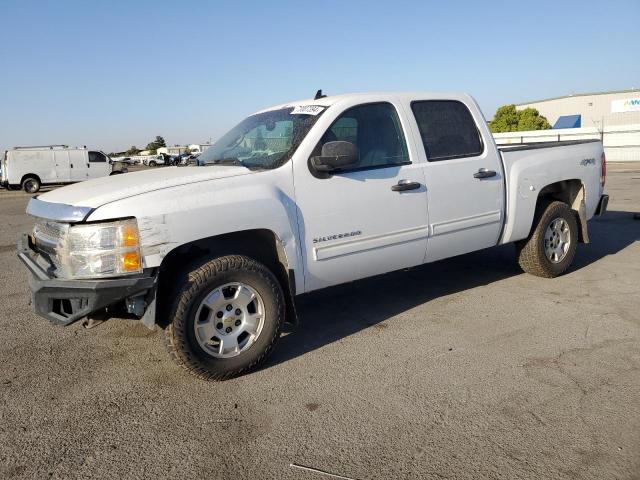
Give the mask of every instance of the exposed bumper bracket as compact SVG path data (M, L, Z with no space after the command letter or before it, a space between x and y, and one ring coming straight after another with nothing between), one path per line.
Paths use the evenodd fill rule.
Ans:
M147 293L155 288L156 278L155 272L148 270L137 276L111 279L93 280L66 280L53 277L36 262L37 254L29 247L29 238L25 233L18 243L18 256L30 272L29 281L35 312L55 324L62 325L68 325L97 311L121 301L128 297Z

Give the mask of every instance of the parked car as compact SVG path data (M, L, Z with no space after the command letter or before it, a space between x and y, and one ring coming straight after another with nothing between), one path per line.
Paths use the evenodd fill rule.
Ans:
M169 164L165 161L165 157L161 154L150 156L149 156L143 159L143 161L144 165L148 165L149 166L154 167L158 165L162 165Z
M175 163L177 165L185 166L190 164L190 161L194 158L195 158L192 154L188 153L184 153L177 156Z
M141 163L141 160L138 158L126 157L124 157L118 160L124 163L125 164L133 166Z
M562 274L571 264L579 242L589 243L588 219L606 210L608 196L604 194L606 164L601 142L588 140L498 148L475 101L466 94L401 93L395 94L353 94L289 103L264 110L246 118L199 157L203 167L142 172L119 178L100 179L47 193L31 200L26 211L37 219L34 231L21 237L19 256L30 272L34 311L58 325L68 325L84 317L105 319L121 308L150 328L162 326L172 358L193 374L204 379L224 379L244 373L260 364L273 349L285 321L296 322L295 296L319 289L507 243L516 243L516 259L524 271L547 279Z
M91 151L84 148L70 148L64 145L53 145L49 146L25 147L16 147L11 150L5 151L2 163L2 174L0 182L5 188L21 188L28 193L37 193L43 185L72 183L111 175L115 173L123 173L121 168L112 169L111 160L107 155L100 151Z

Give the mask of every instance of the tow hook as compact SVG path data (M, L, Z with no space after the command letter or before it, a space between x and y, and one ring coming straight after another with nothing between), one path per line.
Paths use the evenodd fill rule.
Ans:
M147 305L145 299L146 291L145 293L131 297L126 297L126 306L127 312L136 316L139 318L143 316L145 312Z

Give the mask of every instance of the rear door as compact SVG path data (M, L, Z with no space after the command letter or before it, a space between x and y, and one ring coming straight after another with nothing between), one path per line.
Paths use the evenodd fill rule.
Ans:
M77 182L87 180L88 176L88 166L87 155L86 151L82 150L69 150L70 174L72 182Z
M423 159L429 209L429 241L425 261L433 261L497 245L502 225L504 206L503 172L499 154L492 141L484 119L474 104L466 98L459 99L419 100L412 101L409 106L415 121L416 137L422 140L418 146ZM485 138L490 138L489 142L483 142L483 133Z
M53 150L55 179L51 181L62 183L67 183L71 181L71 174L69 154L68 150Z
M96 151L88 151L88 178L96 178L101 177L108 176L110 172L110 165L107 157L104 153Z

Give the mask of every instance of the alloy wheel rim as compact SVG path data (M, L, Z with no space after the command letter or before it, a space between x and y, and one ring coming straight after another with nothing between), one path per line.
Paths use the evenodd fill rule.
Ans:
M568 253L571 242L571 235L568 222L562 218L555 218L548 226L545 231L544 240L544 248L547 259L553 263L559 263L565 258Z
M249 285L238 282L232 282L217 287L210 291L201 302L197 309L194 324L194 333L200 347L208 354L216 358L232 358L242 353L251 347L259 337L264 325L265 310L263 300L257 291Z

